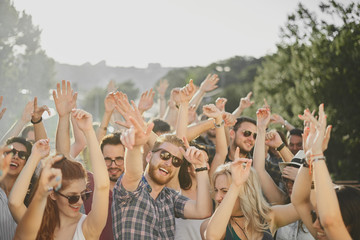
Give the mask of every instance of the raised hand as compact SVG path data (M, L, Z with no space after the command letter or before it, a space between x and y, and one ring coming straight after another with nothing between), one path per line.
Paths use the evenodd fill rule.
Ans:
M282 173L282 177L293 180L294 181L295 181L297 174L299 170L299 168L288 166L284 168Z
M38 158L38 160L42 159L48 156L50 152L50 148L49 139L41 139L36 142L35 143L32 148L30 159L32 155Z
M4 153L9 152L12 148L12 146L2 146L4 147L0 147L0 181L6 176L8 171L10 167L11 157L12 159L13 154L12 152L8 154L5 155Z
M93 125L92 127L93 122L92 115L89 113L83 110L79 109L73 109L72 111L72 115L77 125L82 132L86 132L90 130L93 130Z
M270 122L273 123L278 123L284 125L285 123L285 121L281 115L275 113L271 115L271 117Z
M165 95L165 93L169 85L167 80L165 79L164 79L160 81L159 86L158 85L156 89L158 93L158 94L160 97L164 97Z
M271 113L269 108L261 108L256 111L257 118L257 126L260 127L266 128L270 121Z
M123 145L127 148L131 150L135 147L141 146L146 144L146 143L150 137L151 132L154 126L154 123L152 122L146 125L146 129L144 130L140 123L137 120L130 116L129 119L131 123L131 127L121 134L121 138L120 139Z
M60 117L64 116L71 113L72 109L76 107L77 93L74 93L70 83L69 81L65 82L63 79L60 87L60 83L57 83L57 88L56 92L54 89L53 94L53 96L56 108L57 111Z
M224 119L225 127L231 127L235 125L237 121L236 117L232 114L227 112L223 112L222 115L223 121Z
M116 103L115 96L116 93L114 92L109 92L105 98L104 101L105 112L113 112L113 111L115 108Z
M0 120L1 120L6 110L6 108L3 108L0 112ZM3 100L3 96L0 96L0 108L1 108Z
M154 98L155 92L154 93L152 88L148 91L144 91L146 92L142 93L138 106L140 113L142 113L148 110L153 106L154 102Z
M21 119L23 123L27 123L30 122L34 108L34 103L33 101L29 101L25 106L24 110L23 111Z
M171 91L170 98L170 102L171 100L174 104L175 102L175 106L180 104L180 92L181 88L173 88Z
M203 114L210 118L212 118L217 119L222 118L222 112L213 104L208 104L203 106Z
M57 155L55 156L50 158L45 161L44 164L41 176L40 175L38 191L40 191L39 193L46 197L54 190L57 191L61 188L62 177L62 173L60 169L52 168L53 164L62 159L63 159L63 155Z
M234 158L236 159L231 163L232 183L236 186L238 187L243 185L247 180L250 174L251 169L252 159L242 158L241 159L239 155L240 153L239 147L237 147L235 153Z
M195 93L196 91L196 89L193 83L193 81L194 80L190 79L189 83L180 90L180 102L189 102Z
M208 74L205 80L201 83L200 88L199 90L203 92L208 92L213 90L217 88L219 86L215 84L217 84L219 80L219 78L217 74Z
M254 101L251 101L252 92L250 91L245 98L241 98L240 100L239 107L240 105L240 109L244 110L244 109L248 108L254 104Z
M283 142L279 134L276 130L272 130L268 132L267 132L265 136L265 144L270 147L275 148L279 147Z
M303 137L305 142L304 148L307 152L306 154L316 155L321 153L326 150L330 138L330 134L332 126L326 126L326 119L327 117L324 111L324 104L319 105L319 118L317 119L311 114L309 109L305 110L303 115L299 115L299 118L305 121L310 121L310 127L305 128Z
M227 99L225 98L217 98L215 102L216 107L222 112L225 112L225 105L227 101Z
M208 158L207 154L203 151L196 148L197 147L190 146L186 138L187 137L183 137L184 144L186 149L186 151L181 147L179 147L179 149L183 155L186 160L190 163L194 165L195 168L205 167L207 166Z
M33 101L34 105L33 106L33 111L31 119L34 122L38 122L41 118L44 111L46 111L50 117L50 112L49 108L45 105L39 107L37 103L37 97L35 97Z

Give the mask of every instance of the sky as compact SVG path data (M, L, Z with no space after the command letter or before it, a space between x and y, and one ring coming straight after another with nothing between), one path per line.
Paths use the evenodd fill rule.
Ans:
M276 45L280 40L280 27L284 25L289 14L295 11L299 1L285 0L146 0L13 0L15 7L20 10L32 15L33 23L42 29L41 45L48 55L58 62L79 65L88 62L92 64L105 60L107 65L111 66L136 67L146 67L150 63L159 63L165 67L206 66L211 63L238 55L260 57L276 51ZM318 0L302 0L301 2L312 11L318 11Z

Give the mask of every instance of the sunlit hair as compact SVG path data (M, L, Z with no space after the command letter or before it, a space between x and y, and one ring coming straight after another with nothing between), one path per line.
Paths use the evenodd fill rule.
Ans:
M50 196L48 196L47 202L44 213L41 225L36 240L50 240L54 239L54 233L56 226L60 226L59 210L56 201L52 200ZM74 180L82 179L87 180L87 175L85 170L81 163L64 158L53 165L53 168L57 168L61 170L62 174L62 186L59 191L66 189L72 182Z
M245 184L241 195L239 195L240 204L240 208L245 218L245 230L248 232L263 232L269 229L269 224L270 218L268 216L271 210L269 205L266 201L262 194L260 183L255 169L251 168L250 174L248 179ZM231 163L227 163L219 166L214 173L212 177L212 185L213 191L215 188L215 182L217 177L224 174L227 178L229 185L232 181L231 170Z
M161 144L165 143L166 142L170 143L176 146L184 148L185 151L185 149L184 142L179 138L176 135L172 134L164 134L160 136L159 136L155 142L153 148L153 150L155 150L159 148Z

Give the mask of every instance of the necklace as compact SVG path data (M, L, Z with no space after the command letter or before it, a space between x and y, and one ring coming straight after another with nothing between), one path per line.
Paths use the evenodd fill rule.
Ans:
M233 218L234 217L231 218L234 223L235 221L235 223L240 229L243 233L245 236L247 240L248 238L246 234L245 231ZM239 217L243 217L243 215L241 216L237 216Z

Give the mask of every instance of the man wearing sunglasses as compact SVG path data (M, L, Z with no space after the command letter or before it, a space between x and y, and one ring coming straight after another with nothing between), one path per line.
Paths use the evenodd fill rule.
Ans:
M257 128L255 120L248 117L239 117L234 127L230 131L230 138L231 140L228 154L226 158L225 162L230 162L234 160L234 156L236 148L239 147L240 151L240 158L251 158L250 153L254 146L257 133Z
M8 197L13 186L16 180L23 168L27 160L31 153L32 146L31 143L20 137L14 137L7 140L6 145L12 145L12 149L4 154L12 154L12 158L10 164L10 168L7 174L0 183L0 233L1 239L7 240L8 239L13 239L16 227L17 226L12 216L8 207Z
M211 216L212 204L209 192L209 181L205 154L195 148L190 146L182 141L174 135L168 134L159 137L146 157L148 164L144 173L142 169L142 147L149 139L153 125L153 122L146 127L141 126L139 122L131 118L133 126L121 135L121 140L126 149L125 152L125 169L124 174L117 183L114 189L114 196L112 207L114 239L174 239L175 235L175 217L195 219L201 219ZM183 156L195 166L197 181L197 201L190 200L174 190L164 186L176 175L176 170L181 164L183 160Z

